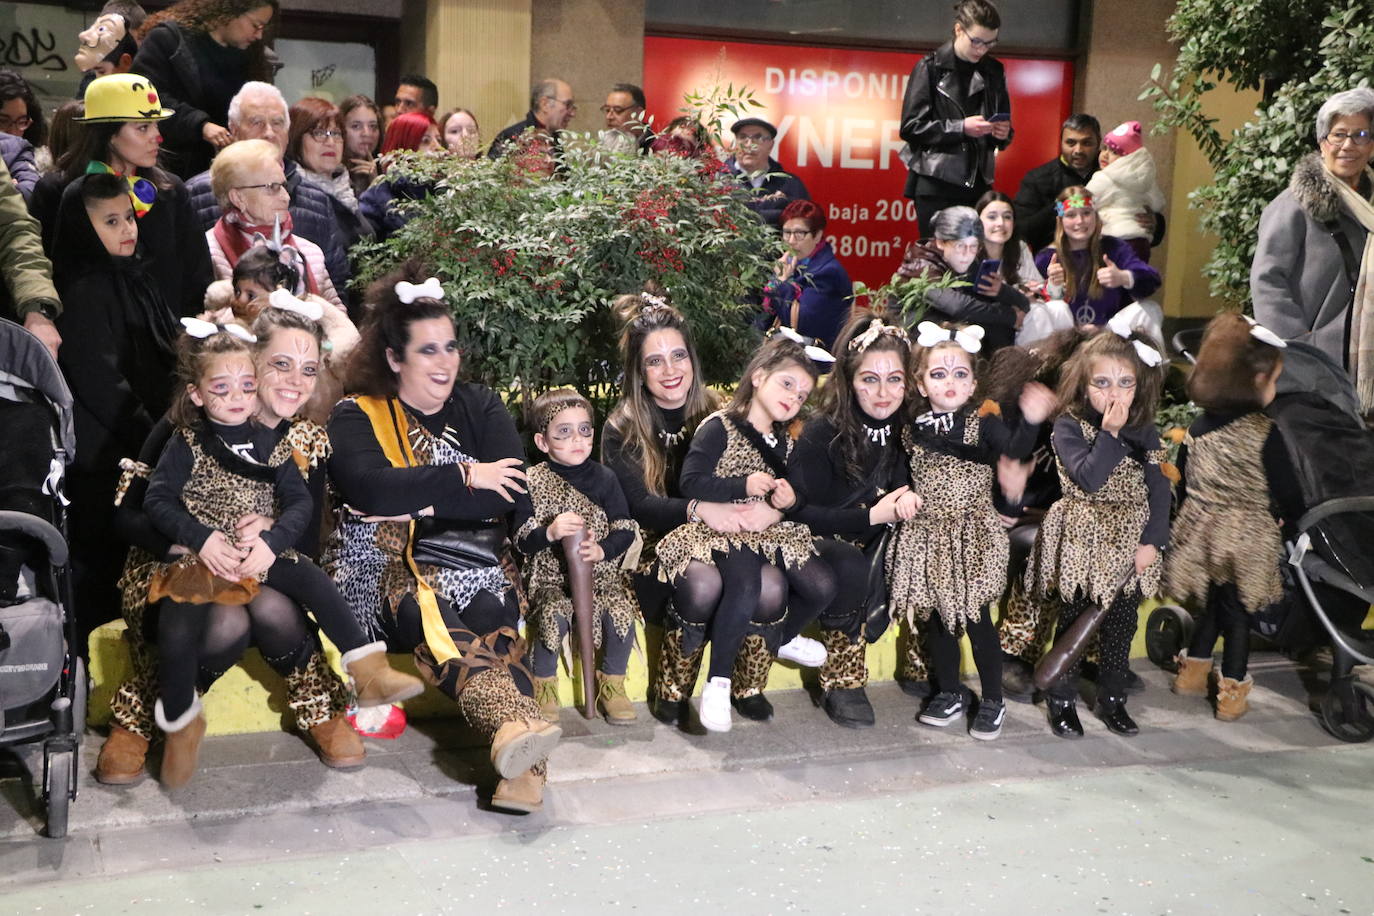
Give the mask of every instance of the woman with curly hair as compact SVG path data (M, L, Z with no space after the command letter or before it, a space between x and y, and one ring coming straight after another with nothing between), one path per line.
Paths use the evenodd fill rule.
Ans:
M278 11L278 0L183 0L148 18L139 30L139 50L131 71L151 78L162 91L163 102L176 113L163 126L164 145L162 151L165 166L184 179L206 170L215 152L232 142L227 126L229 102L245 83L254 80L270 81L272 71L263 41L264 32Z

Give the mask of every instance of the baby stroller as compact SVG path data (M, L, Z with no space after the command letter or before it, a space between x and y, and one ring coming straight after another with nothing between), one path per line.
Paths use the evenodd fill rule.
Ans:
M77 653L75 618L70 595L63 487L66 466L73 457L72 397L55 361L40 341L18 324L0 319L0 440L0 747L43 741L43 798L49 837L60 838L66 835L69 803L76 798L80 739L86 716L87 684L84 663Z
M1351 743L1374 739L1374 689L1354 679L1355 664L1374 664L1374 637L1359 630L1368 605L1374 602L1374 561L1367 549L1374 541L1374 435L1363 423L1354 389L1346 372L1321 351L1305 343L1289 342L1276 398L1266 411L1282 432L1306 510L1295 526L1296 536L1285 544L1284 566L1285 600L1252 616L1252 630L1287 652L1297 652L1329 640L1333 655L1330 687L1319 703L1320 724L1334 737ZM1147 625L1147 647L1151 660L1165 668L1192 637L1193 618L1182 608L1165 605L1152 612ZM1201 330L1176 334L1174 347L1192 360L1201 339Z

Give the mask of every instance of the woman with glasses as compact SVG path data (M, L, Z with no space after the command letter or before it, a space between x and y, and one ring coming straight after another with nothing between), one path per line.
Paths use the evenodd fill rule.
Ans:
M819 339L828 350L849 316L852 285L849 276L837 259L831 246L823 237L827 220L823 208L810 200L794 200L782 211L782 237L788 251L778 259L773 276L765 288L763 309L780 323L797 330L804 336Z
M13 179L27 200L40 174L51 166L51 159L43 145L47 140L48 128L44 120L43 111L30 85L22 76L10 69L0 69L0 134L15 138L0 140L0 151Z
M1374 89L1360 88L1335 94L1318 109L1315 132L1320 150L1297 162L1288 187L1265 208L1260 221L1258 240L1250 278L1255 317L1282 338L1314 344L1347 369L1356 385L1364 412L1374 410L1374 232L1374 190L1370 165L1374 147L1370 134L1374 115Z
M969 206L955 206L937 212L932 219L932 238L909 245L898 273L903 278L922 278L932 281L959 281L960 285L929 289L922 298L929 304L921 318L932 321L978 324L986 331L981 344L984 356L1012 342L1015 330L1029 305L1027 297L1012 284L1004 282L996 271L984 272L978 257L982 245L983 227L978 212ZM911 324L911 319L895 314L893 318ZM889 309L896 309L896 303L889 302Z
M164 165L185 179L204 171L215 153L233 141L227 128L229 102L247 81L271 82L274 70L267 57L263 35L278 11L278 0L183 0L149 17L138 30L139 48L131 70L152 80L164 90L164 102L177 113L165 124Z
M340 309L344 308L327 270L323 253L317 244L293 233L285 175L277 146L269 141L255 139L233 142L217 155L210 169L211 186L221 210L221 218L205 234L217 280L230 280L237 260L256 244L267 241L285 257L291 258L304 278L306 291L323 298Z
M290 107L287 157L297 163L301 180L316 187L329 197L335 220L342 234L344 247L348 249L361 239L373 237L373 230L361 212L353 187L351 175L345 161L346 133L337 107L322 98L306 97Z
M1001 15L990 0L958 0L952 39L920 60L912 70L903 103L899 133L908 145L908 177L904 195L916 201L922 239L929 236L931 218L938 210L958 204L971 206L992 186L997 152L1006 149L1012 141L1011 108L1003 67L989 52L998 42Z

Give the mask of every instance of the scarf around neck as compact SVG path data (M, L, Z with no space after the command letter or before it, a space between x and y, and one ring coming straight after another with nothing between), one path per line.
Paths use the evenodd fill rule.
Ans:
M261 242L276 250L278 247L274 240L277 233L277 227L252 225L239 210L227 209L213 227L213 235L233 267L251 247ZM300 253L300 263L307 292L320 296L320 290L307 258L295 243L291 214L288 210L282 216L280 222L280 247L291 247Z
M1355 385L1362 412L1367 414L1374 410L1374 203L1323 167L1323 174L1336 189L1344 206L1366 231L1365 239L1351 305L1352 315L1348 357L1349 370ZM1366 167L1363 175L1374 187L1374 170Z

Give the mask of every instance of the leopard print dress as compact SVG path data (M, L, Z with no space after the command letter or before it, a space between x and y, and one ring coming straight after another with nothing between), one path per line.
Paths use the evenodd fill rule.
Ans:
M928 620L937 611L949 633L962 634L967 623L979 620L985 607L998 600L1005 587L1009 547L1006 533L992 504L993 466L925 447L912 438L909 428L904 433L912 481L924 504L913 518L903 521L888 546L886 561L890 605L894 617L905 617L909 623ZM977 415L967 416L962 444L972 446L979 443L981 424Z
M1179 600L1194 599L1205 602L1211 584L1235 583L1243 606L1252 613L1278 601L1283 596L1279 565L1282 548L1281 532L1270 512L1270 492L1261 454L1274 423L1264 413L1254 412L1198 437L1185 436L1187 449L1187 493L1173 527L1173 538L1166 574L1168 593Z
M1046 513L1027 565L1025 586L1033 601L1054 594L1069 602L1081 595L1098 604L1111 603L1124 570L1132 569L1122 593L1137 589L1145 597L1159 593L1163 563L1160 555L1140 574L1134 572L1135 552L1149 517L1148 493L1144 464L1128 456L1119 462L1099 491L1088 493L1078 486L1067 472L1062 461L1056 458L1063 495ZM1082 418L1076 418L1086 442L1091 446L1102 431ZM1166 458L1163 449L1149 451L1145 462L1156 466Z
M681 576L693 559L714 566L713 553L726 553L734 549L746 549L756 552L770 562L779 555L787 568L804 565L811 557L817 554L809 528L798 522L780 521L759 532L718 533L702 522L690 522L671 531L657 544L657 574L660 581L671 582ZM714 469L714 476L721 478L742 478L756 472L775 473L759 451L721 410L704 419L699 430L712 422L722 424L726 433L726 446ZM793 445L792 438L784 436L784 462Z
M515 535L519 541L541 527L547 527L559 513L573 512L585 520L590 537L599 542L616 530L631 531L637 540L618 560L596 562L593 571L593 597L597 611L608 614L617 636L624 638L641 616L626 570L637 566L639 553L639 525L632 519L620 519L610 522L604 510L549 467L545 462L528 470L527 486L534 513ZM557 651L561 642L561 623L572 620L573 610L560 545L554 544L534 555L525 565L525 585L531 609L528 624L547 648ZM599 649L603 644L602 613L593 615L594 645Z

